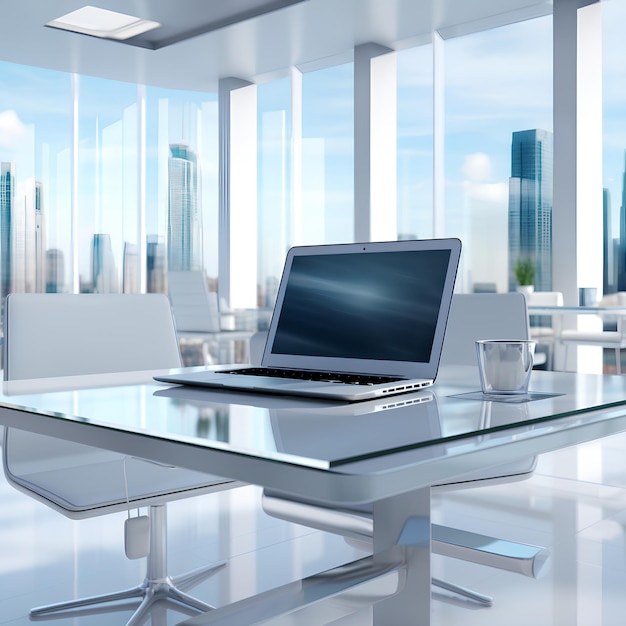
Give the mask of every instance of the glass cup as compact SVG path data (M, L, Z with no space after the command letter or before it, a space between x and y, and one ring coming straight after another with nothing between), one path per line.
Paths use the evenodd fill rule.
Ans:
M480 340L475 342L482 390L486 394L527 394L532 368L536 342L529 340Z

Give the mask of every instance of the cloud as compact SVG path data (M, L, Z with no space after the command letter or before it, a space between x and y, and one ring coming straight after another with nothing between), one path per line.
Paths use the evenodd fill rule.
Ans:
M469 199L483 203L508 204L508 183L474 183L467 180L464 184L464 190L466 195Z
M0 112L0 148L13 150L18 147L26 132L26 125L22 123L17 114L14 110L6 110Z
M491 162L489 156L481 151L473 154L466 155L463 164L463 174L466 180L473 182L485 182L492 178L492 171Z

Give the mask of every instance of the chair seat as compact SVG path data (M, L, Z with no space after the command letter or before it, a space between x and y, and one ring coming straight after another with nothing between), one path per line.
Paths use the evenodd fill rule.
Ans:
M81 467L62 467L19 473L5 471L10 483L72 519L80 519L127 509L130 506L157 504L232 487L235 481L180 468L156 464L141 459L129 458L124 461L123 457L112 454L110 459L86 464ZM74 480L78 470L84 481L79 484ZM126 500L124 471L128 488L128 501Z

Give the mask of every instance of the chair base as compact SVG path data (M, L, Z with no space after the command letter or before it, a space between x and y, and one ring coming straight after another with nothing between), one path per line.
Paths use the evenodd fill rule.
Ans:
M185 590L191 588L220 570L226 565L226 561L220 561L174 578L168 576L166 572L166 509L164 504L150 505L150 549L147 559L147 575L142 584L136 587L120 591L52 604L31 609L30 616L33 621L40 620L56 619L84 614L97 614L122 610L119 604L110 605L128 600L139 599L139 604L126 626L138 626L144 623L156 603L170 605L180 611L189 615L207 612L215 608L187 594Z
M139 586L121 591L52 604L31 609L30 615L33 620L57 619L70 616L79 616L82 612L86 614L103 613L118 609L100 605L140 598L139 605L125 626L137 626L145 621L155 603L160 602L169 604L185 613L203 613L215 608L185 593L181 588L192 587L225 566L227 562L223 561L187 574L177 579L166 578L165 580L146 580Z

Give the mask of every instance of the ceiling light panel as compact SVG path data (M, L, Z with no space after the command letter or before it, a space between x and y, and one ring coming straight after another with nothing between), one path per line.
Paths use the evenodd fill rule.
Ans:
M117 40L125 40L139 35L161 26L158 22L147 20L141 18L91 6L86 6L48 22L46 26L98 37Z

